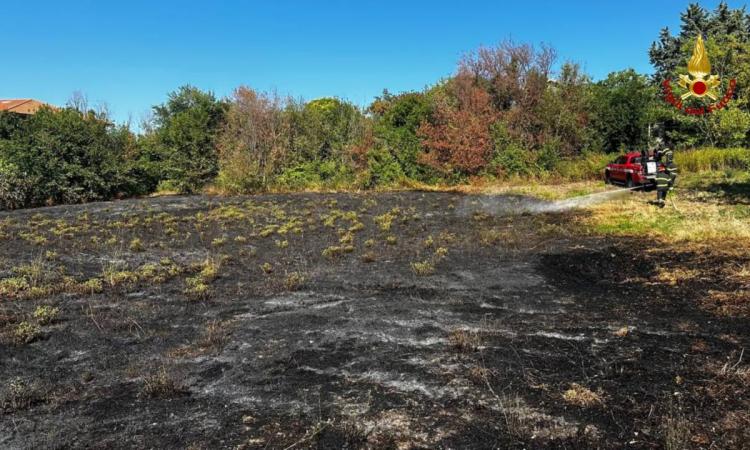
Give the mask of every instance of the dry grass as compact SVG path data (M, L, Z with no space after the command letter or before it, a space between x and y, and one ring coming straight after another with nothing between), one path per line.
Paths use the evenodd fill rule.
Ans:
M685 281L693 280L701 276L702 271L695 269L687 269L679 267L671 268L659 267L656 271L655 281L668 284L674 286Z
M743 365L744 349L742 349L736 360L733 357L730 362L726 362L718 372L720 376L726 379L734 379L745 385L750 385L750 367Z
M519 195L530 196L548 200L558 200L580 196L598 192L602 192L608 189L603 182L597 181L587 181L564 183L550 183L546 184L527 180L517 179L499 183L489 183L473 185L464 185L444 190L454 191L471 194L492 194Z
M517 233L511 228L507 229L490 228L488 229L481 229L479 232L479 239L481 244L485 246L493 246L498 244L502 244L507 247L516 246L519 238Z
M157 372L148 375L144 378L144 382L141 391L141 396L153 398L167 398L179 396L184 393L184 389L172 375L167 372L166 368L162 367Z
M364 253L363 253L361 257L361 261L365 263L371 263L376 261L376 256L374 252L369 251Z
M298 272L292 272L287 274L284 280L284 285L286 289L290 291L294 291L300 289L305 282L306 278L302 273Z
M140 252L144 250L144 245L141 239L137 238L135 238L130 242L129 247L130 251L136 252Z
M485 367L481 366L472 366L468 371L468 378L474 383L478 385L483 385L487 383L489 378L492 374L491 370Z
M498 398L506 427L509 434L521 439L526 438L531 425L528 415L524 414L526 408L518 395L513 396L503 396Z
M13 379L3 388L0 397L0 411L5 410L11 412L27 408L38 402L42 401L46 398L46 394L37 382L30 383L19 379Z
M630 332L630 328L627 326L623 326L617 330L613 333L615 336L623 338L627 336Z
M579 218L577 223L590 233L640 237L646 236L659 239L667 243L712 243L731 242L733 246L750 247L750 219L734 208L721 204L692 201L685 197L679 197L675 200L678 210L669 205L663 209L658 209L646 202L652 198L642 195L633 195L622 201L605 203L593 206L588 209L590 213Z
M668 413L663 418L662 423L664 446L665 450L683 450L690 447L690 438L691 436L690 423L684 415L680 408L670 402Z
M259 266L262 271L266 274L270 274L274 272L274 268L272 264L268 262L265 262Z
M231 321L226 321L212 320L207 323L200 337L195 343L170 350L166 355L171 358L177 358L194 357L209 354L219 354L228 341L230 332Z
M722 291L710 290L707 296L703 298L700 304L703 308L718 315L733 317L750 317L750 294L747 290L729 291L730 292Z
M583 386L576 383L572 383L569 389L563 393L563 399L570 404L581 407L590 407L602 403L602 399L600 395Z
M478 350L482 343L482 339L479 333L475 331L464 329L455 329L449 333L448 338L449 346L455 351L465 353L473 352Z

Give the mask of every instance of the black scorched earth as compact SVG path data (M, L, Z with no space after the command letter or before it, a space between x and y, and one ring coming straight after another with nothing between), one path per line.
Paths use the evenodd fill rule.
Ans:
M717 256L661 248L657 242L599 237L580 231L575 218L584 212L531 215L489 215L478 198L457 194L412 192L362 195L336 194L270 195L238 198L170 197L0 213L0 447L9 448L683 448L749 448L748 387L750 376L742 356L749 343L747 315L722 314L704 304L710 293L741 289L719 271L728 262ZM702 275L674 284L660 276L663 267L689 271L700 267Z

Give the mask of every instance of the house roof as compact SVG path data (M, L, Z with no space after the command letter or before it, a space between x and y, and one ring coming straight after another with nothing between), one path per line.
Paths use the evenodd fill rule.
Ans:
M31 101L31 99L10 99L6 100L0 100L0 112L5 110L10 111L22 105Z
M0 99L0 111L8 111L29 114L35 112L41 107L45 105L45 103L32 99Z

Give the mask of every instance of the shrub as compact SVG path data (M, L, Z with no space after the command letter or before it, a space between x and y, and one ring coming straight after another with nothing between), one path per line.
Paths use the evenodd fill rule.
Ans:
M386 186L395 184L402 180L405 176L401 166L394 156L386 148L372 149L367 155L368 163L368 172L369 178L367 184L368 187L379 186Z
M58 317L59 313L59 308L55 307L45 306L40 306L35 309L33 315L34 317L40 325L45 325L53 322Z
M291 168L285 170L275 179L275 184L284 189L297 190L327 188L349 188L354 184L355 178L353 171L349 167L334 161L313 161L299 164Z
M750 129L750 114L747 112L735 107L728 108L716 111L712 118L716 125L716 132L719 143L722 147L727 146L737 146L741 145L747 141L747 134Z
M560 162L559 142L553 140L543 144L536 156L536 167L542 171L551 172L555 170Z
M32 180L23 176L16 165L7 162L0 159L0 210L5 209L14 209L22 207L28 203L27 198L31 189Z
M42 108L39 112L19 122L16 127L0 136L0 207L34 206L49 203L75 203L112 198L118 195L129 195L142 193L135 161L131 159L136 149L136 139L127 128L114 126L105 115L89 112L83 113L71 108L56 110Z
M512 144L496 152L492 162L492 166L496 167L498 171L506 175L514 175L525 176L533 173L530 167L533 155L516 144Z
M604 169L609 162L614 158L610 155L597 153L589 153L576 158L563 160L558 163L555 175L564 180L573 181L580 181L598 179L602 178Z
M435 272L435 266L431 261L427 260L426 261L412 262L411 265L412 270L416 275L423 276L430 275Z
M25 321L18 324L13 330L13 338L17 344L27 344L32 342L41 336L41 331L39 327L26 321Z
M280 174L276 180L276 184L284 188L297 190L321 185L321 178L318 171L318 167L316 163L311 162L309 163L303 163L291 168L285 170Z

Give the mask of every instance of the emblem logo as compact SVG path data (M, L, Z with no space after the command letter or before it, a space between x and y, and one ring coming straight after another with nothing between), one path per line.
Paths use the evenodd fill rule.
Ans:
M688 74L681 74L677 84L688 91L677 98L673 92L670 79L665 80L662 85L666 101L686 113L692 115L701 115L721 109L727 106L728 102L732 99L736 85L736 80L730 80L728 89L719 101L717 91L721 84L719 76L711 73L711 66L702 36L698 35L692 56L688 62ZM689 99L701 99L706 97L717 103L701 106L689 106L682 102Z
M693 96L699 98L706 96L715 101L718 99L714 89L720 85L720 81L718 75L710 75L711 67L702 37L699 34L692 55L688 63L688 69L689 75L682 74L678 83L681 87L688 89L688 92L680 96L684 100Z

